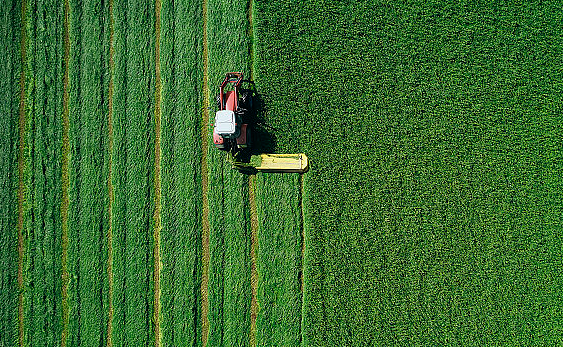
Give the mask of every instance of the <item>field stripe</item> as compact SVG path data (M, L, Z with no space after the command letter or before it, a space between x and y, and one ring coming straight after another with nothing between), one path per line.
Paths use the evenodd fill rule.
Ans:
M61 210L62 232L62 291L63 327L61 337L61 347L65 347L68 339L69 311L68 297L69 275L67 266L68 260L68 225L69 213L68 209L69 205L69 156L70 152L69 137L69 64L70 50L69 27L69 0L64 0L64 64L63 87L63 136L61 173L62 177L62 193Z
M161 94L162 90L161 85L160 58L160 40L161 0L155 0L155 142L154 177L155 201L154 224L154 309L153 316L154 321L155 347L161 346L160 319L160 276L161 270L160 247L161 217L161 181L160 177L161 171L161 150L160 146L161 130Z
M259 308L257 298L257 289L258 283L257 262L258 234L258 225L256 201L255 193L256 187L256 175L251 175L249 178L249 198L250 214L251 236L251 294L252 292L250 311L251 320L250 329L250 346L252 347L256 346L256 321Z
M24 339L24 323L23 290L23 258L24 252L23 229L23 223L24 187L24 160L25 128L26 121L25 110L25 82L26 52L26 13L27 1L23 0L21 10L21 55L20 93L19 122L18 164L18 245L18 288L19 292L18 299L18 323L19 333L18 337L19 345L23 347Z
M208 292L210 255L209 236L210 231L209 212L208 187L207 151L208 149L208 126L209 112L208 107L209 103L208 66L207 17L207 0L202 0L203 36L202 41L203 48L202 52L203 68L203 107L202 105L203 112L201 130L201 148L202 152L201 163L202 201L203 205L202 214L202 275L201 285L202 305L202 346L206 347L209 333L209 320L208 316L209 308L209 303Z
M109 0L109 24L110 30L109 53L109 75L108 98L108 176L107 182L109 199L108 202L108 225L107 242L108 258L107 262L108 284L108 310L107 333L107 347L111 347L113 344L112 336L113 326L113 315L114 311L113 304L113 289L114 285L113 270L113 211L114 191L112 179L113 151L113 113L114 81L114 28L113 5L113 0Z
M0 70L0 114L4 115L0 119L0 175L3 179L0 183L0 246L3 251L0 255L0 300L2 304L0 311L0 346L15 345L18 341L19 327L18 304L19 297L18 280L18 190L19 185L18 176L19 115L20 91L20 68L21 22L20 1L4 1L1 6L0 38L3 47L6 47L5 69Z
M248 180L249 194L250 219L251 239L251 283L250 327L250 346L252 347L256 346L256 321L259 307L257 297L258 276L257 269L257 261L258 235L258 225L256 205L256 196L255 192L256 188L256 175L251 175ZM250 38L249 51L249 57L250 61L249 68L250 73L248 78L253 81L254 69L253 63L254 61L254 54L253 19L253 0L249 0L247 12L248 26L247 36Z

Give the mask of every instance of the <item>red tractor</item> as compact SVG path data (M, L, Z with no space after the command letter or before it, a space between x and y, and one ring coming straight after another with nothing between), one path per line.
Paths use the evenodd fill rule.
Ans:
M252 110L252 91L247 89L242 88L243 79L243 74L240 72L232 72L226 74L225 78L219 87L219 94L217 97L217 105L218 111L216 111L213 135L213 139L215 147L221 150L235 152L239 149L245 149L250 148L251 138L250 128L248 124L250 113Z

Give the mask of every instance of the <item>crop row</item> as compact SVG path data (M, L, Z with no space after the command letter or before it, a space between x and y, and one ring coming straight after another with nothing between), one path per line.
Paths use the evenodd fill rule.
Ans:
M155 35L155 10L153 1L128 1L116 0L113 4L114 42L114 78L112 175L113 179L114 199L112 212L113 254L113 275L114 279L113 294L113 330L112 343L119 345L145 345L154 343L153 314L153 271L154 267L153 248L154 179L155 73Z
M18 204L16 195L18 170L17 160L18 146L18 129L21 61L20 56L21 30L21 6L18 1L4 1L0 8L0 16L1 20L0 29L1 34L0 39L4 48L4 65L0 72L0 121L0 174L2 178L0 182L0 249L0 300L3 306L0 310L0 345L12 345L18 341L18 290L17 275L18 261L17 240L17 208Z
M405 4L363 1L351 5L324 1L255 1L256 82L264 97L266 122L277 131L277 146L285 152L305 151L311 160L311 171L304 176L305 235L303 345L311 346L383 344L462 345L514 344L553 344L561 339L561 300L557 292L563 282L561 274L561 202L556 193L561 187L561 132L559 112L561 100L561 71L558 60L563 41L558 29L561 22L560 11L550 4L532 1L523 6L490 4L462 4L450 1Z
M161 291L161 332L163 345L168 346L190 345L195 346L201 344L201 282L202 268L201 254L202 206L201 159L202 79L202 35L203 29L201 0L183 2L167 0L162 2L161 16L160 59L160 66L162 78L162 111L161 136L162 158L162 211L161 252L162 256Z
M225 160L225 153L221 153L212 146L210 133L213 129L209 128L207 160L209 193L208 191L210 232L209 237L210 258L209 271L209 333L208 346L228 345L245 346L249 345L251 288L250 281L251 264L250 259L250 236L248 178L233 170ZM208 80L210 100L214 100L218 91L217 87L224 77L226 71L241 71L248 76L250 70L249 55L248 22L246 12L246 3L236 1L208 0L207 7ZM209 124L213 123L214 112L210 112Z
M298 174L258 173L256 180L256 200L258 223L258 243L257 260L258 282L257 299L259 306L256 324L256 341L258 346L301 346L301 320L302 298L301 286L302 274L302 233L300 179Z

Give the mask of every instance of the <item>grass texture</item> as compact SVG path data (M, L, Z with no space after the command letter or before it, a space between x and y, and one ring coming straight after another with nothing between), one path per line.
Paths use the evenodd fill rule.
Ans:
M112 224L114 238L112 242L113 248L114 306L112 342L116 345L131 345L140 346L154 343L153 314L153 278L152 273L154 268L153 247L154 177L154 27L154 2L144 1L128 1L115 0L113 9L115 49L113 131L114 141L112 157L112 176L115 198L113 207Z
M210 240L209 289L209 333L208 342L209 346L245 346L249 345L251 288L250 279L251 270L250 253L250 225L248 201L248 179L243 175L233 170L225 160L225 154L212 147L212 129L209 125L208 136L208 149L207 158L208 168ZM249 56L250 41L247 36L248 26L246 11L246 2L207 0L207 11L208 65L209 77L210 99L214 105L215 96L218 92L218 87L226 72L242 71L247 77L250 69ZM214 112L210 110L208 124L212 124L214 120Z
M533 1L521 6L498 3L421 2L397 3L362 1L349 5L325 1L255 1L256 80L266 104L266 120L274 130L279 152L306 152L312 165L304 180L305 234L303 346L414 345L555 345L562 339L562 211L561 110L562 72L559 58L563 45L561 12L553 5Z
M256 202L258 222L258 245L257 260L258 282L257 300L259 307L257 318L257 346L301 346L301 320L302 296L301 291L302 257L300 189L299 174L275 174L259 173L256 177Z
M24 301L25 305L24 316L24 342L30 345L54 346L60 341L61 327L61 281L61 270L60 266L61 252L60 242L58 238L61 232L61 223L59 210L61 195L60 187L61 181L60 170L61 146L62 78L62 28L55 24L62 19L63 9L61 4L28 1L26 10L27 32L26 73L26 140L25 147L26 196L24 224L25 255L24 276L25 280Z
M161 17L161 51L160 55L162 83L162 225L161 238L162 270L161 293L162 310L162 345L167 346L201 346L201 230L202 196L201 173L201 133L200 129L202 96L201 82L203 78L202 69L202 3L198 0L183 2L164 0L162 4Z
M1 41L4 48L4 65L0 72L0 108L2 116L0 120L0 172L2 179L0 183L0 246L2 250L0 257L0 299L2 303L0 310L0 346L16 345L18 339L18 294L17 271L18 267L17 234L17 188L18 182L17 165L18 127L20 92L21 52L20 46L21 40L21 4L16 1L4 1L0 8Z
M107 296L107 238L108 220L107 209L108 203L107 180L108 154L107 149L107 119L108 102L107 98L109 49L109 27L104 24L109 20L108 4L95 1L70 1L70 39L69 86L69 136L70 150L69 173L69 248L68 252L70 281L69 286L69 345L103 345L107 338L107 313L108 309Z

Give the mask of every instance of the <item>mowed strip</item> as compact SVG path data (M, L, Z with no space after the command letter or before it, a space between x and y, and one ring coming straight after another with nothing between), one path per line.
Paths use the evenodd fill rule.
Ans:
M68 343L72 345L97 344L106 344L108 302L107 265L107 248L108 210L107 173L108 165L106 112L108 108L107 87L108 83L109 37L109 28L104 24L108 22L109 10L107 1L102 6L96 1L79 1L71 0L69 29L70 47L69 76L69 139L71 160L69 164L69 231L68 268L72 277L68 288L69 302L69 330Z
M154 313L154 224L155 198L154 194L155 134L155 15L156 11L154 1L135 1L113 0L114 44L114 83L113 116L112 181L114 196L112 212L113 288L113 315L112 344L117 345L127 345L138 346L155 344Z
M26 132L29 136L26 147L26 171L29 178L26 189L29 202L25 209L26 218L24 239L26 244L24 257L26 261L24 300L26 319L24 327L24 343L31 345L44 344L50 346L57 344L60 338L62 313L60 301L61 291L61 253L60 242L61 226L59 209L61 180L61 167L62 127L60 115L62 108L62 80L58 78L62 73L63 54L62 43L62 26L56 24L62 20L64 8L61 2L51 3L29 1L28 28L28 62L26 66L26 77L34 83L26 85L27 121Z
M23 291L24 244L23 234L24 222L24 167L25 163L24 154L26 113L25 115L26 85L25 73L27 64L26 57L27 46L26 39L27 35L26 26L26 16L27 8L25 0L21 4L21 41L20 52L21 62L19 110L18 129L18 177L18 191L17 195L18 203L18 221L17 225L18 235L18 272L17 276L18 288L18 342L21 347L24 342L24 314Z
M3 116L0 119L0 181L0 244L2 251L0 255L0 297L3 306L0 312L0 345L8 345L18 342L19 326L18 306L19 294L18 274L19 270L18 238L19 230L18 226L19 210L18 192L19 188L18 161L19 149L19 128L18 123L21 92L20 80L21 76L21 21L22 17L20 1L4 1L0 7L0 16L3 20L0 24L0 41L5 50L4 67L0 72L0 111Z
M225 160L225 153L215 149L208 135L207 157L209 178L208 182L209 220L210 224L209 241L210 254L209 271L209 331L208 346L222 345L248 346L250 341L251 271L250 249L251 239L248 188L248 178L230 167ZM247 2L208 0L207 5L208 77L208 85L211 101L216 97L218 84L224 79L225 72L240 71L249 76L250 68L247 9ZM210 114L208 124L212 123L214 114Z
M163 0L161 9L160 50L159 54L162 92L161 107L161 215L162 227L160 235L161 239L161 328L162 346L201 345L202 337L202 184L201 161L202 156L201 133L200 127L201 123L202 39L202 1L181 1Z
M302 257L300 183L300 176L296 174L278 174L258 173L256 177L256 210L258 229L258 250L256 256L258 278L257 299L260 306L256 320L256 346L301 346L301 312L302 308L301 299Z
M209 275L210 253L209 237L210 229L209 215L208 184L208 167L207 156L209 137L208 131L209 113L209 89L208 66L208 51L207 28L207 6L208 0L202 0L202 69L203 73L202 80L203 87L201 92L203 101L202 106L201 143L201 171L202 177L201 181L202 185L202 204L203 208L202 213L202 278L201 284L202 302L202 345L206 347L209 333Z

